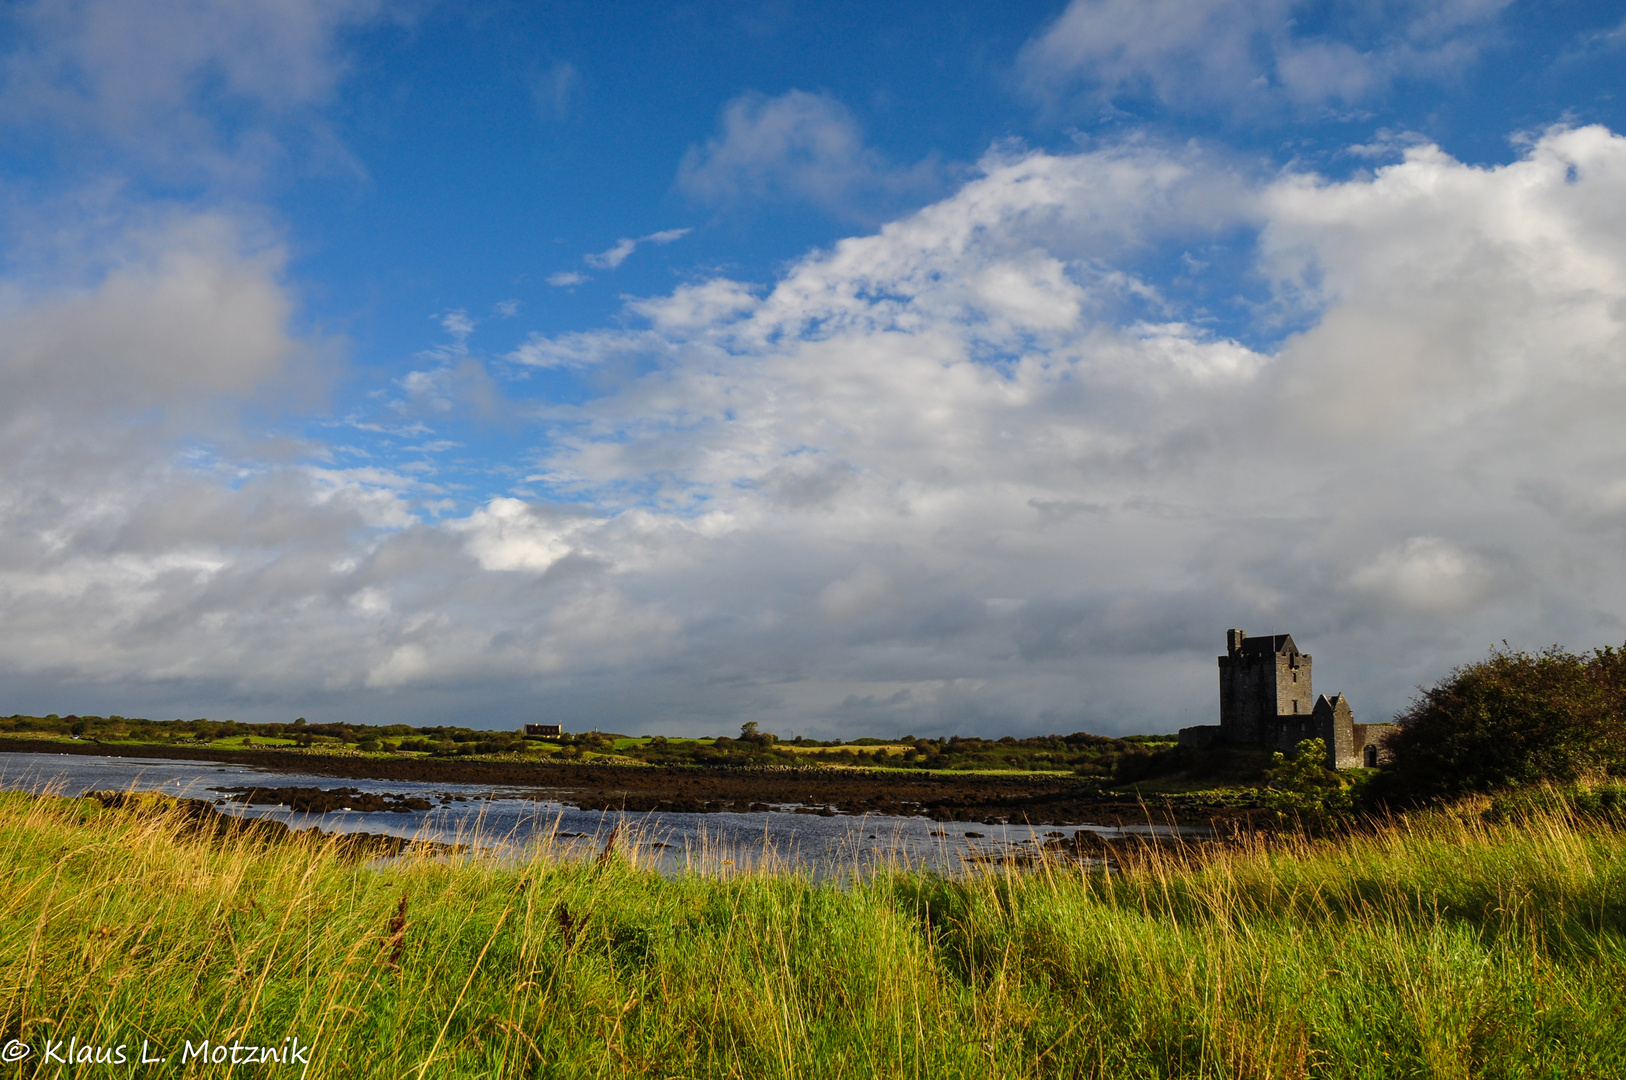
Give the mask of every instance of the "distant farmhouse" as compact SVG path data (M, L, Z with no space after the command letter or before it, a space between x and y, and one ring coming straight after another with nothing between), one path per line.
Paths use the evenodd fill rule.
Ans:
M1178 734L1181 746L1254 745L1291 753L1301 740L1318 739L1326 745L1328 766L1338 769L1373 767L1385 758L1379 743L1394 724L1357 724L1345 695L1312 697L1311 681L1312 656L1300 652L1288 633L1250 639L1241 630L1227 630L1227 653L1218 658L1220 678L1220 724L1182 728Z
M532 738L558 738L562 733L562 727L558 724L534 724L526 723L524 727L524 736Z

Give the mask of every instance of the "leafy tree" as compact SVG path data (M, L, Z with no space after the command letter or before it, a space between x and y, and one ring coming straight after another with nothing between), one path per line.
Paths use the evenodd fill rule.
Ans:
M1336 774L1326 767L1327 753L1325 745L1321 739L1305 739L1298 743L1291 758L1280 752L1274 754L1270 783L1272 788L1304 794L1313 794L1338 785Z
M1456 668L1436 686L1422 692L1396 720L1398 727L1385 741L1393 762L1385 768L1373 794L1423 800L1547 781L1568 782L1589 773L1626 768L1626 653L1610 648L1579 656L1554 646L1535 655L1502 647L1480 662Z
M740 742L759 747L768 747L777 741L777 735L760 731L758 723L753 720L742 724L739 740Z
M1354 797L1339 774L1327 767L1327 749L1321 739L1307 739L1299 742L1291 756L1278 752L1274 754L1269 788L1263 792L1262 799L1266 806L1281 813L1306 813L1317 816L1342 814L1354 808Z

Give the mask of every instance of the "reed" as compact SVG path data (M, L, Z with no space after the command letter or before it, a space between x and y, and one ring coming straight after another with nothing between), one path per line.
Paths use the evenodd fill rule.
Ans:
M98 1066L99 1075L298 1075L312 1077L1169 1077L1626 1076L1626 841L1613 818L1578 815L1563 799L1489 817L1474 805L1409 817L1341 839L1257 840L1193 861L1154 851L1121 873L1064 862L943 875L900 865L820 883L784 864L698 850L681 872L660 874L638 835L620 835L612 852L545 840L505 857L412 855L379 863L358 862L330 840L308 836L272 844L244 833L207 837L188 832L174 815L108 810L80 799L0 795L0 1037L30 1044L18 1076L69 1074L43 1056L47 1044L126 1048L127 1064ZM309 1063L205 1064L199 1045L286 1047L297 1037ZM134 1061L143 1043L162 1065Z

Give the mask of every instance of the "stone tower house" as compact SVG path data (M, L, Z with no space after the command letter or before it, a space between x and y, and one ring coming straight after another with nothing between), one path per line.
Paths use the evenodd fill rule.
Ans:
M1226 742L1247 744L1275 741L1269 737L1279 718L1311 716L1314 706L1311 684L1312 656L1300 652L1290 635L1284 634L1249 639L1241 630L1227 630L1227 653L1218 658L1220 678L1220 725Z
M1218 657L1220 681L1220 724L1180 729L1179 739L1182 746L1243 745L1264 747L1290 754L1302 740L1317 739L1326 746L1328 767L1339 769L1376 766L1380 760L1381 738L1393 725L1355 723L1350 703L1342 694L1314 697L1311 678L1313 657L1299 651L1290 634L1282 634L1251 638L1238 629L1227 630L1225 655Z

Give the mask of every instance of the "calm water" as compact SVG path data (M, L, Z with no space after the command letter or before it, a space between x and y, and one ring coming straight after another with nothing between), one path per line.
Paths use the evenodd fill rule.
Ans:
M636 836L649 861L669 872L691 865L748 867L767 861L808 869L820 877L846 874L886 859L949 870L962 865L966 857L1035 853L1044 840L1083 829L1112 836L1121 830L1092 826L1037 826L942 822L915 817L792 814L795 804L785 804L779 813L709 813L586 811L558 802L559 790L340 778L277 772L228 763L51 754L0 753L0 789L58 792L69 796L100 789L161 791L172 795L213 800L226 797L219 789L245 786L342 788L423 798L438 804L428 811L299 813L282 806L218 805L219 811L247 818L270 818L300 829L314 826L328 832L358 831L471 843L496 850L515 850L549 836L583 851L600 845L620 825L623 837ZM1150 825L1122 829L1148 833Z

